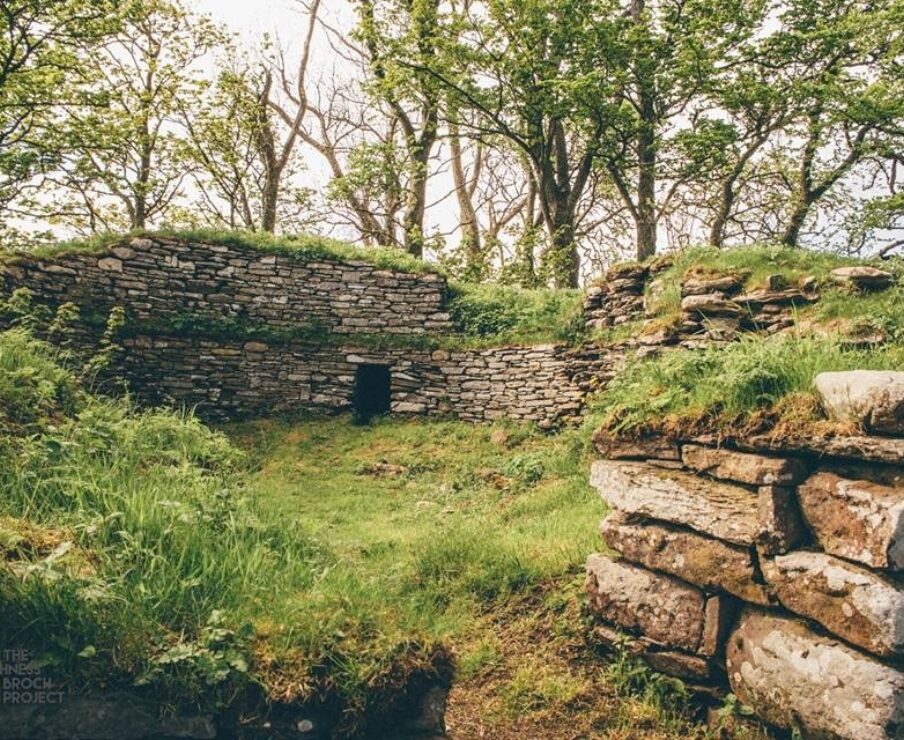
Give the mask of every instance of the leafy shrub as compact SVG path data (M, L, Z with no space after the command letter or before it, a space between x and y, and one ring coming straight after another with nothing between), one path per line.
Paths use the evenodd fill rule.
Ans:
M490 284L461 284L452 288L449 303L449 310L455 330L470 339L491 339L513 342L572 341L582 333L583 325L581 313L582 293L576 290L563 290L523 289Z

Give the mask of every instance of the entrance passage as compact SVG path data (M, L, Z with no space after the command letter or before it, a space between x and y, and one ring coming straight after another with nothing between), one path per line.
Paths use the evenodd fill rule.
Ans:
M363 422L368 421L375 416L390 413L391 395L390 385L391 379L389 367L384 365L363 364L356 367L355 389L353 401L356 420Z

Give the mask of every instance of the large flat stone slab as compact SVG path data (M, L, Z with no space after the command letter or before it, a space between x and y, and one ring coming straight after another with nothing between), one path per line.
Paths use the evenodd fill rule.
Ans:
M791 611L820 623L827 629L847 641L878 655L890 657L904 653L904 593L897 584L871 571L825 553L799 551L762 561L762 569L765 577L780 602Z
M723 448L714 448L693 444L682 445L682 460L689 468L718 478L756 486L767 485L795 485L806 477L809 468L802 460L791 458L768 457L750 453L739 452Z
M693 474L667 470L641 463L598 461L592 465L591 485L595 486L611 508L618 509L626 513L686 526L704 534L737 544L754 545L759 528L757 495L741 487L702 478Z
M831 471L819 471L797 489L802 514L821 549L831 554L859 562L874 568L899 570L904 568L904 487L897 485L885 485L863 480L846 479Z
M630 655L642 658L653 670L686 680L707 682L716 677L724 678L724 672L719 668L718 661L704 656L673 650L645 637L629 635L612 626L600 623L594 626L592 632L593 636L603 647L612 652L624 650Z
M769 723L787 729L798 727L805 737L836 738L847 740L884 740L901 737L904 732L904 674L867 655L834 640L817 635L800 620L780 616L755 607L748 607L741 615L738 625L729 638L726 663L732 690L741 702L753 708L757 715Z
M640 567L595 554L590 556L587 563L587 589L591 607L603 620L646 637L664 646L693 653L701 649L706 620L706 599L700 590L673 577L652 572Z
M860 290L866 291L875 290L883 290L891 286L894 282L894 275L884 270L866 265L857 265L837 268L831 271L830 276L835 283L850 285Z
M752 548L734 545L673 525L645 521L633 522L621 512L613 511L601 524L600 531L607 544L628 560L654 570L674 575L708 591L726 592L752 603L768 605L770 601L765 586L756 581L755 556Z
M817 375L814 384L826 411L831 418L843 421L852 421L877 434L904 435L904 371L874 371L858 370L846 372L825 372Z
M773 435L755 435L749 437L731 440L733 446L741 450L781 454L796 453L813 455L825 458L837 458L845 460L879 462L897 465L904 465L904 439L872 436L843 436L833 437L819 436L787 438L776 439ZM717 443L717 439L704 436L694 440L703 443Z

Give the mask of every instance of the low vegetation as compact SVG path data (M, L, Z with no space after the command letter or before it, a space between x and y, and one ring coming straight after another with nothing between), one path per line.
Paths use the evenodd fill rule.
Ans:
M819 406L813 387L813 379L819 372L858 369L885 369L899 367L904 360L904 346L895 344L878 349L860 350L847 347L836 337L789 336L769 339L752 337L721 347L713 347L703 350L678 350L665 353L656 359L637 361L617 377L595 405L601 425L614 434L629 436L663 433L678 437L716 431L734 435L769 432L786 435L808 434L817 430L827 433L856 430L840 427L826 420Z
M392 703L412 675L447 675L455 655L463 682L454 695L460 725L481 721L483 727L558 728L579 707L602 736L643 716L648 724L660 715L647 698L621 697L586 651L579 595L583 559L596 545L601 502L586 482L586 436L577 430L550 438L526 428L386 420L355 427L348 418L260 421L212 431L190 416L167 411L141 411L89 391L61 354L19 328L0 333L0 519L2 644L29 647L69 692L102 685L150 695L176 706L222 707L248 696L279 702L324 701L344 716L345 730L362 729ZM678 714L661 727L691 727Z
M555 291L543 289L526 289L490 284L462 284L454 285L450 292L449 308L455 330L467 345L532 344L547 342L563 342L572 343L584 337L582 314L583 291L564 289Z

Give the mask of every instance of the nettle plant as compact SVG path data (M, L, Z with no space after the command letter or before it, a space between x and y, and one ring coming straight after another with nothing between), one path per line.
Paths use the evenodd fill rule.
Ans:
M45 339L61 349L60 360L65 364L77 367L80 380L92 380L112 366L123 349L119 341L122 330L126 325L126 313L124 307L116 306L111 309L105 320L104 329L93 351L87 355L77 352L74 347L79 323L82 317L79 307L71 302L65 302L54 309L47 305L35 302L33 294L28 288L21 287L14 290L5 298L0 297L0 324L21 329L32 335Z

